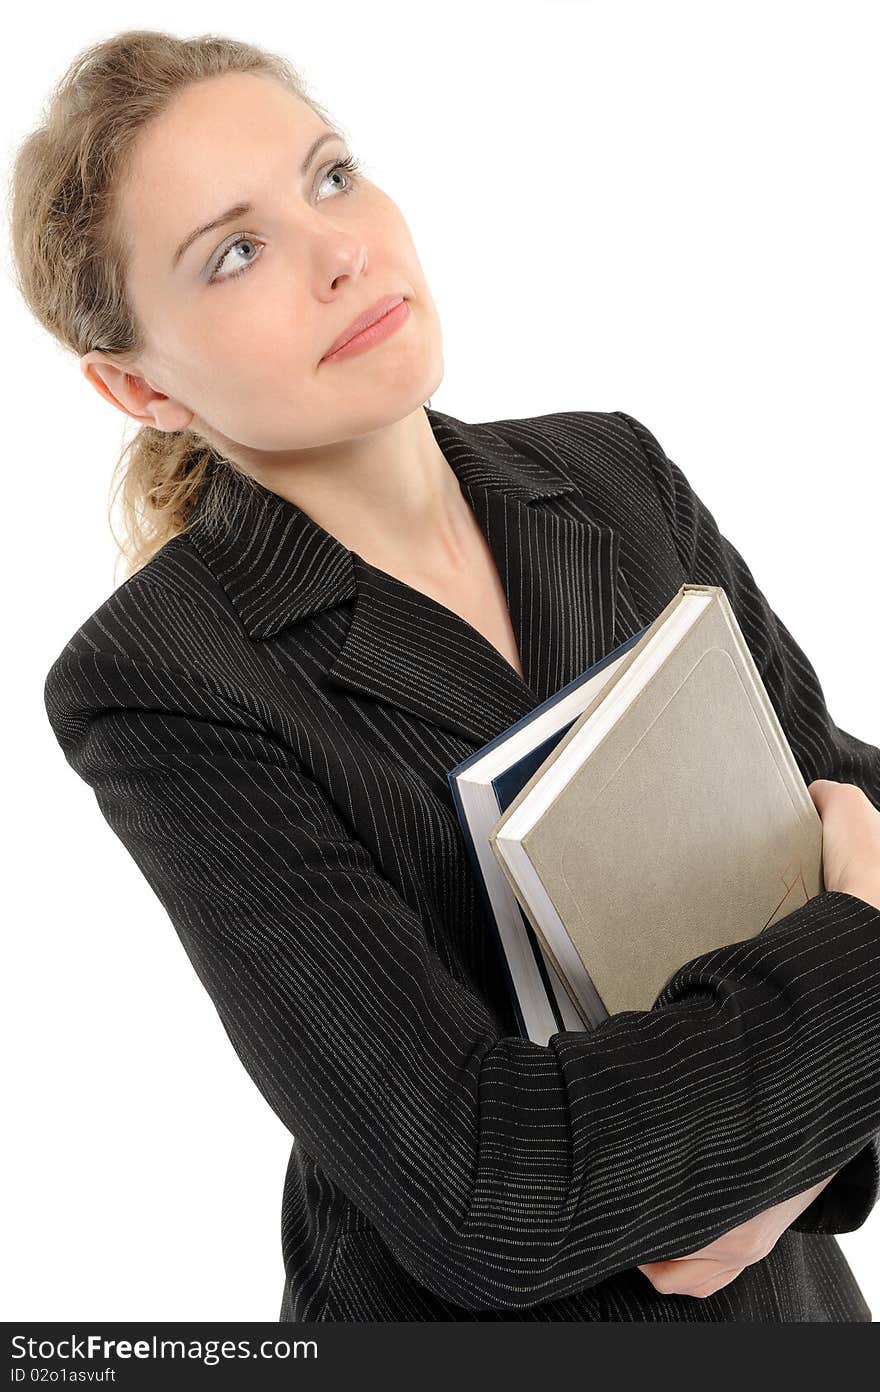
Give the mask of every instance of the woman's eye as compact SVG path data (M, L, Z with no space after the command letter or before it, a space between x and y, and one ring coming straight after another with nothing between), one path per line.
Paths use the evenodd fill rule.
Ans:
M219 272L228 259L242 248L259 246L259 240L247 234L238 234L236 238L226 247L214 263L208 284L231 280L244 273L257 257L247 261L236 269L222 275ZM319 186L341 172L345 175L346 182L344 186L336 185L337 191L342 195L349 193L358 183L357 176L362 167L360 162L356 157L349 155L344 159L336 161L321 178Z
M240 274L252 263L250 262L226 275L220 276L218 272L233 252L238 252L241 247L252 247L256 245L256 239L249 236L240 234L236 240L228 246L214 266L209 282L212 283L218 280L226 280L231 279Z

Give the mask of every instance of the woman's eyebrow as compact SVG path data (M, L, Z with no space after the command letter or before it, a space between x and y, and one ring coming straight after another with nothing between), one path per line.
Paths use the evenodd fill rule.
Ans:
M179 261L192 244L205 234L230 221L237 220L253 210L253 203L237 203L206 223L193 230L183 239L173 257L172 269L176 269ZM327 141L335 138L344 139L341 133L335 130L328 130L319 135L309 148L301 164L300 175L305 175L311 163L321 146Z

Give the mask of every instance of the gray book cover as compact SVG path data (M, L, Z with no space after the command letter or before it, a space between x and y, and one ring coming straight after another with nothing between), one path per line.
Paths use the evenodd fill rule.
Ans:
M696 955L756 935L822 891L822 825L723 587L685 585L658 617L648 634L569 730L490 831L490 845L588 1029L618 1011L649 1009L673 972Z

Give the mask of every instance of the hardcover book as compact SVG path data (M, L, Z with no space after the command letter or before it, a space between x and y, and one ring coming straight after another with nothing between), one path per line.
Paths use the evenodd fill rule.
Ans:
M533 746L533 766L487 833L490 850L553 972L551 985L562 984L572 1011L560 1011L565 1023L557 1028L594 1028L614 1012L649 1009L670 977L686 960L759 933L822 891L822 823L723 587L685 584L650 626L573 685L565 722ZM518 961L510 974L523 988ZM532 1023L519 1002L531 1038ZM541 1035L548 1022L539 1010Z

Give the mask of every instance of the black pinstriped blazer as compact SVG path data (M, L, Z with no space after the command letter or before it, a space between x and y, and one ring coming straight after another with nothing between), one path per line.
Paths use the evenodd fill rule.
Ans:
M53 664L44 685L47 713L62 749L164 905L244 1067L295 1138L282 1193L283 1320L866 1321L872 1317L834 1236L863 1224L880 1188L880 911L848 893L823 892L772 930L682 964L650 1010L618 1013L593 1032L558 1032L545 1048L519 1037L447 786L446 771L653 619L685 581L724 585L807 782L819 776L857 783L880 809L880 751L833 724L814 670L707 509L646 427L622 412L572 412L474 425L426 407L432 429L491 547L508 600L526 679L464 619L350 551L296 506L262 486L232 481L241 510L225 529L210 529L200 506L189 531L169 542L80 626ZM636 1265L686 1254L840 1168L841 1172L765 1256L707 1299L658 1293Z

